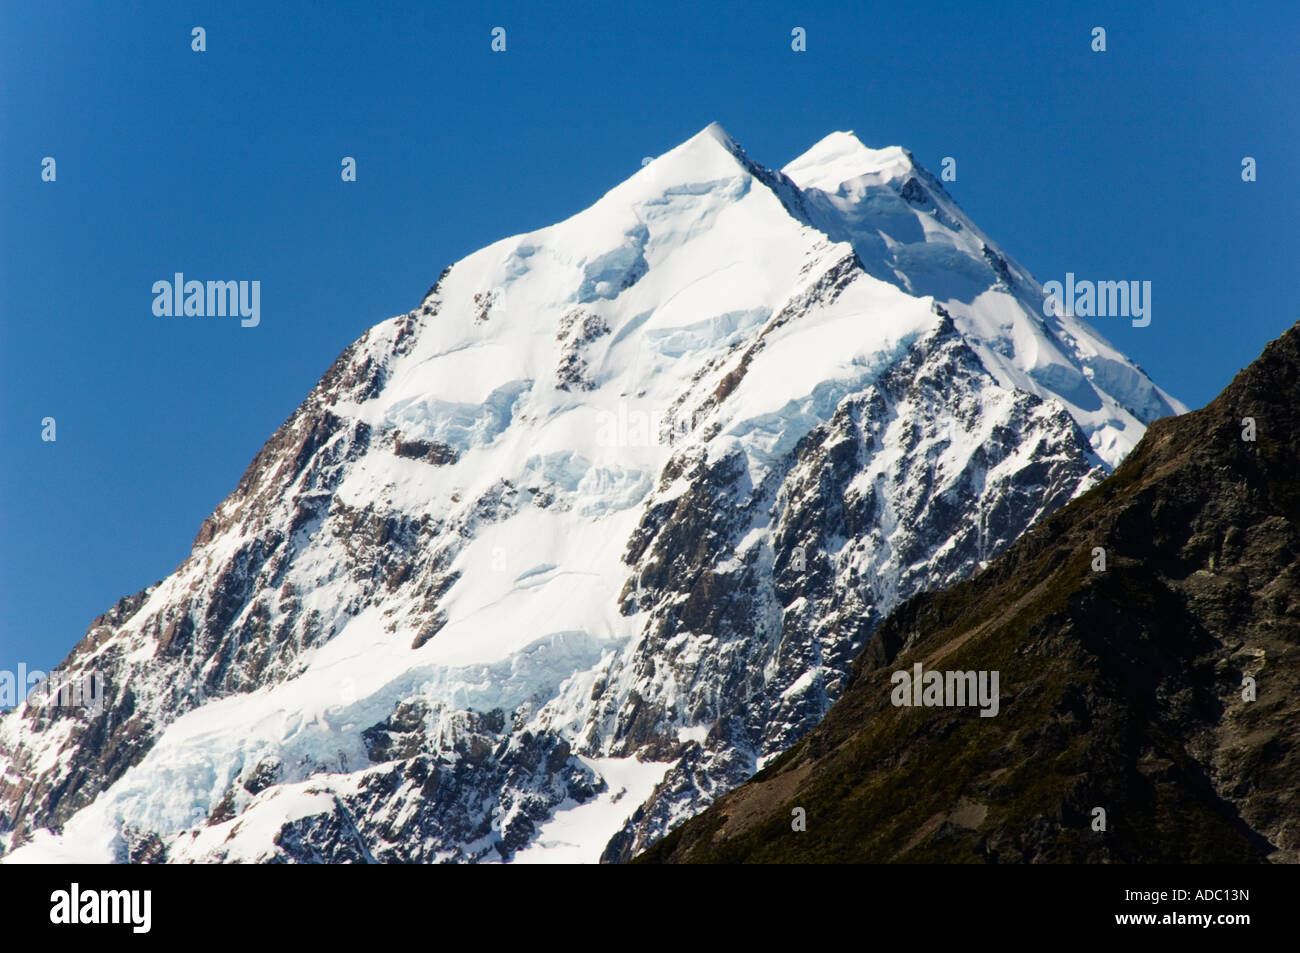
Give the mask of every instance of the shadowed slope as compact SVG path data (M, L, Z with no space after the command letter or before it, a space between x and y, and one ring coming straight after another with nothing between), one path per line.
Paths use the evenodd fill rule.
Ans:
M890 615L855 664L851 684L820 726L754 778L642 855L648 862L1235 862L1300 860L1297 740L1300 736L1300 533L1300 329L1292 327L1205 409L1152 424L1142 442L1111 477L1046 520L979 575L942 591L915 597ZM918 662L927 670L1000 671L1000 713L985 719L972 707L894 707L890 674ZM807 831L792 830L794 808L807 811ZM1106 571L1094 571L1095 546L1106 549ZM1106 810L1107 830L1093 830L1094 809ZM1244 440L1244 418L1254 419L1258 439ZM1245 700L1247 679L1254 680L1258 698Z

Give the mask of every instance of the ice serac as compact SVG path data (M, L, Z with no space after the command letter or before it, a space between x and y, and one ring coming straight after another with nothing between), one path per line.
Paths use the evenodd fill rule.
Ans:
M190 557L171 575L100 616L61 667L69 675L96 669L109 683L104 711L15 709L0 722L0 833L7 861L435 861L624 859L696 812L811 730L841 691L852 661L884 614L912 594L965 577L1114 466L1153 418L1183 409L1081 321L1041 318L1039 286L970 222L937 182L900 149L869 150L846 132L832 135L781 172L759 166L715 124L647 165L570 220L490 245L446 269L415 310L375 326L343 353L200 530Z

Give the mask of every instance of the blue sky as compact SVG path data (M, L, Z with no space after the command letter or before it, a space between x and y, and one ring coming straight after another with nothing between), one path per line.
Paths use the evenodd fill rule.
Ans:
M1204 404L1298 316L1289 306L1297 256L1297 4L1068 3L610 4L364 4L358 13L332 3L2 3L0 17L0 669L53 666L114 601L167 576L186 556L198 527L338 353L372 324L414 307L445 265L498 238L548 225L585 207L640 166L716 119L760 163L779 168L832 130L853 129L868 146L903 145L936 174L943 156L958 158L958 179L947 188L975 221L1042 281L1065 275L1153 281L1153 321L1146 329L1097 318L1098 329L1191 407ZM151 284L180 270L193 277L261 280L261 324L154 317ZM340 181L340 157L357 158L358 182ZM1258 182L1241 182L1241 158L1257 158ZM506 53L489 50L493 26L507 29ZM792 27L807 29L807 52L790 51ZM1092 27L1107 28L1107 52L1090 50ZM190 50L192 27L207 29L207 52ZM57 442L39 439L44 416L56 417ZM42 157L56 158L57 181L41 182Z

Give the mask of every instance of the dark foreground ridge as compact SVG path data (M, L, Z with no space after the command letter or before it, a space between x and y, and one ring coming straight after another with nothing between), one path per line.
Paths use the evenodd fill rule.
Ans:
M1158 420L1113 476L1048 518L973 579L911 599L890 615L855 663L849 686L824 722L760 773L640 856L644 862L1297 862L1300 858L1300 460L1300 333L1299 324L1280 337L1216 399L1199 412ZM891 676L921 662L925 671L998 671L1001 703L995 717L981 717L979 707L894 707ZM1096 547L1105 549L1105 569L1099 571Z

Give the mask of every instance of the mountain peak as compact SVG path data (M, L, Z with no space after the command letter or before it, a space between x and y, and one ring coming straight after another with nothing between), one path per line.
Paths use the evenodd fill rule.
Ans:
M738 151L739 147L718 121L712 121L691 139L708 137L721 144L725 148L733 152Z
M850 133L831 134L790 167L809 189L757 164L713 122L568 219L482 248L449 267L417 309L376 326L347 350L268 443L201 532L193 556L171 576L99 618L60 672L98 677L131 704L47 720L32 706L0 717L0 854L95 859L472 861L556 850L555 830L583 810L577 857L595 860L612 837L630 851L734 786L816 724L849 677L852 660L884 614L911 595L966 576L1097 479L1141 433L1163 405L1155 384L1081 325L1073 338L1034 317L1028 281L940 192L907 176L903 149L868 150Z
M671 183L693 183L730 177L747 168L748 163L742 149L716 120L668 151L643 163L643 172L661 187Z
M829 192L836 192L844 182L870 175L879 176L883 179L892 179L912 170L915 166L906 150L896 145L874 150L862 143L852 131L837 131L829 134L781 170L801 188L814 188Z

